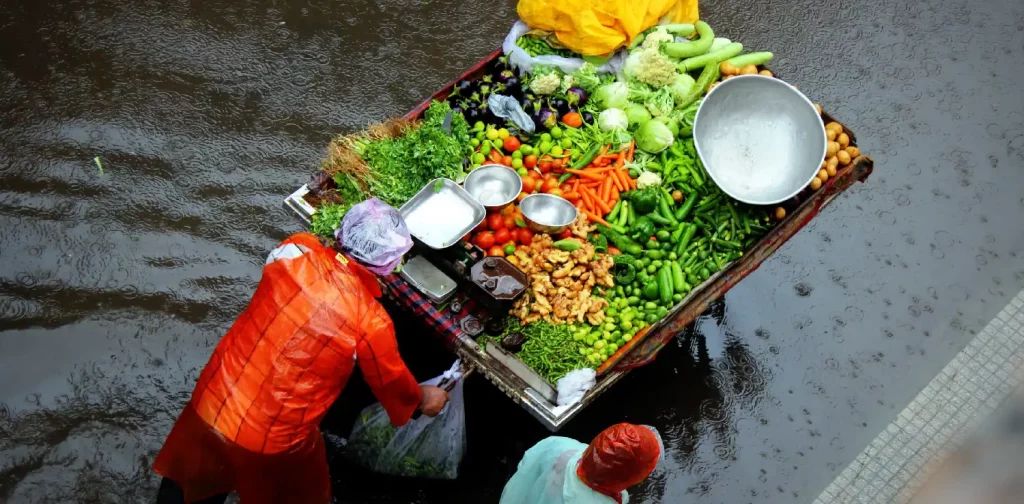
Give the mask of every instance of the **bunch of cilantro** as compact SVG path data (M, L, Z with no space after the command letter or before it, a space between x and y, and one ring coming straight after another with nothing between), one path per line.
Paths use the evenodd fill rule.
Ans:
M469 126L462 114L453 112L447 102L433 101L425 113L421 125L417 128L409 128L403 136L359 142L358 153L371 169L368 182L370 194L395 207L402 205L433 179L442 177L457 180L463 173L463 161L471 154ZM446 117L450 117L448 126L451 130L446 131Z

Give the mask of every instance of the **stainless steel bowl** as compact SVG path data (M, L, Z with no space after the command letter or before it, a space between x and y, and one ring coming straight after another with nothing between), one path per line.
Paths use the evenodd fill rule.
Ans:
M577 219L577 210L569 201L557 196L546 194L533 194L523 199L518 205L528 226L535 231L549 234L558 233L564 230Z
M494 164L488 164L479 167L471 171L464 181L464 187L469 194L488 209L499 209L514 201L522 190L522 179L515 171L505 166Z
M808 185L819 170L827 148L827 140L823 122L811 102L795 88L778 79L757 75L744 75L727 79L714 88L701 103L694 121L693 133L696 149L709 175L726 194L742 202L758 205L775 204L791 198Z

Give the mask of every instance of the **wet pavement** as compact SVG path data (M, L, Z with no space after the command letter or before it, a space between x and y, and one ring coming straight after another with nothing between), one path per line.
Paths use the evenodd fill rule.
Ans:
M253 293L267 249L302 226L280 204L317 166L329 137L404 111L497 46L514 19L514 3L485 0L472 6L438 2L119 2L6 2L0 8L0 479L0 502L144 502L152 499L157 484L148 467L214 345ZM723 2L707 2L702 11L717 33L778 54L772 68L856 131L861 149L875 158L876 174L844 195L725 298L725 302L665 350L655 363L631 374L561 432L585 440L617 420L650 423L666 434L667 466L634 493L638 502L810 502L1011 297L1024 287L1024 105L1018 86L1024 66L1024 4L1007 0L976 4L938 0L922 2ZM470 446L459 482L401 485L334 461L335 492L342 502L493 502L524 451L547 432L485 381L467 383ZM403 348L418 376L435 374L450 364L414 324L399 320ZM324 428L345 435L354 412L371 400L355 379Z

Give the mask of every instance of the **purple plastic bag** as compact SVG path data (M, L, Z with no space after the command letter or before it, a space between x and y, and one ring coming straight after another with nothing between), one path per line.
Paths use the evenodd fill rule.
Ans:
M376 198L371 198L355 205L344 215L340 228L336 232L336 236L345 250L370 270L379 275L389 275L401 261L403 255L412 248L413 242L404 220L397 210Z

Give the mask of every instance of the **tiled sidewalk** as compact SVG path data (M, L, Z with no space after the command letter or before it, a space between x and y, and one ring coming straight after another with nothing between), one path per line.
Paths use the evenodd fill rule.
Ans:
M814 504L881 503L905 504L937 464L1016 390L1024 384L1024 292L1022 291L953 359L828 487L815 499Z

